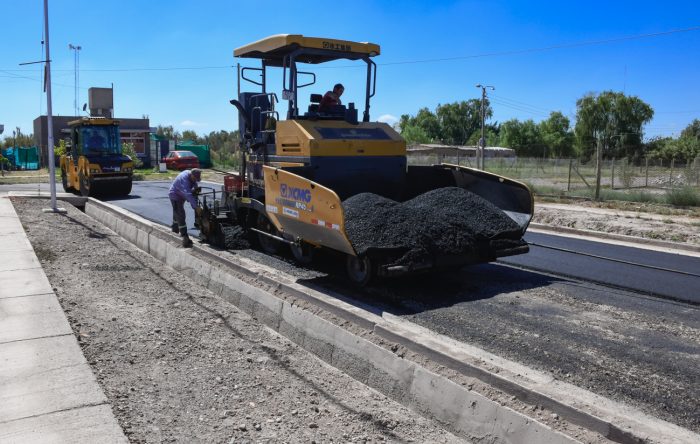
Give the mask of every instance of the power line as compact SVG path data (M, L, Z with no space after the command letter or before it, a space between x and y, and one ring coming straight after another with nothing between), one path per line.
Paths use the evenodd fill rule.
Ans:
M544 47L513 50L500 51L453 57L394 62L377 64L383 66L407 64L428 63L479 58L523 54L579 47L600 45L640 39L659 37L673 34L697 31L700 31L700 25L692 27L665 31L612 38L607 39L578 42L548 46Z
M550 110L533 105L529 104L530 103L522 102L517 100L492 93L491 96L507 102L509 102L539 111L548 113L551 111Z
M221 66L204 66L182 67L154 67L132 68L111 68L89 69L81 68L81 72L132 72L155 71L171 71L194 70L207 70L222 69L235 68L235 65L223 65ZM14 69L2 70L4 71L25 72L28 70ZM56 69L57 72L72 72L75 70L67 69Z
M613 38L560 44L542 47L499 51L481 53L452 57L399 61L393 62L377 63L377 65L386 66L409 64L431 63L469 59L543 52L555 50L599 45L666 36L674 34L700 31L700 26L699 26L649 33L625 36ZM235 68L235 65L214 65L216 66L162 67L121 68L87 69L80 69L84 72L123 72L156 71L201 70L209 70ZM333 69L355 67L362 67L356 64L354 65L332 66L318 66L317 69ZM21 72L27 70L8 70L3 71L14 71ZM73 71L71 70L56 70L59 71Z

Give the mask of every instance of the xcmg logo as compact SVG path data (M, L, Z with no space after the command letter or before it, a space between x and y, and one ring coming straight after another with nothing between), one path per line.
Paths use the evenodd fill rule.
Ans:
M280 193L282 197L293 200L298 201L309 203L311 200L311 191L308 189L298 188L289 186L286 184L280 184Z

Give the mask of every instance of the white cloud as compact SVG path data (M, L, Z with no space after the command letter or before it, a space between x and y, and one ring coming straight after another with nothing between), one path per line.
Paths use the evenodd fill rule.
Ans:
M385 115L381 115L378 119L379 122L383 122L388 124L392 126L398 122L399 120L397 117L390 114L383 114Z
M185 120L181 122L180 121L180 125L186 127L199 127L204 126L207 124L197 122L190 120Z

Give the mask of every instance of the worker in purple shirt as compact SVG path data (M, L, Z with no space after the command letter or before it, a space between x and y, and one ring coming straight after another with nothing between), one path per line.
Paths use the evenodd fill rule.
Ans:
M187 248L192 246L192 242L187 233L186 216L184 205L185 201L189 202L193 209L197 212L197 199L194 194L194 191L197 187L197 182L201 181L201 169L193 168L195 169L182 171L175 179L171 185L169 191L169 196L173 210L173 216L172 231L176 233L180 233L183 239L181 244Z

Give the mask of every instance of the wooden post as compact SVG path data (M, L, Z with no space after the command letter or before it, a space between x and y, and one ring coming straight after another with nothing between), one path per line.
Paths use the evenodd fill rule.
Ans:
M669 184L670 188L673 188L673 174L675 158L672 158L671 161L670 165Z
M567 191L568 192L570 191L571 181L571 174L573 166L573 159L570 159L569 164L568 176Z
M612 167L611 176L611 189L615 189L615 159L613 156L612 160L612 164L611 169Z
M649 159L650 158L646 157L645 180L645 187L647 187L648 189L649 183Z
M596 176L595 199L596 201L600 199L600 185L601 181L602 159L602 141L599 136L597 143L596 164Z

